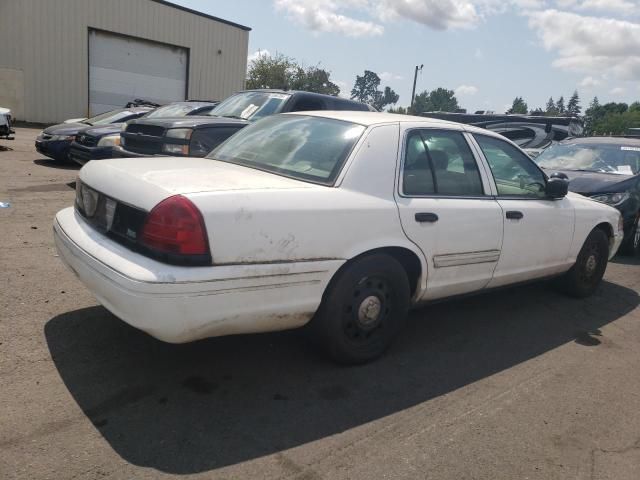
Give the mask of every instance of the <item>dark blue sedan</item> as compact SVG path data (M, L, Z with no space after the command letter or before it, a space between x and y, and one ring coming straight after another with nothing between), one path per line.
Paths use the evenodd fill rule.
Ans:
M69 160L69 153L71 145L76 135L82 130L94 126L103 126L113 124L119 124L142 116L153 109L149 107L133 107L129 108L118 109L101 114L78 123L65 123L52 126L42 131L40 135L36 138L35 147L38 152L57 161L63 162Z

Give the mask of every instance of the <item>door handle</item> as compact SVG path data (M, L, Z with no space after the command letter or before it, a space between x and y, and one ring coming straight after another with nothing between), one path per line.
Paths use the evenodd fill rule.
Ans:
M522 212L518 211L507 211L506 214L506 218L509 219L513 219L518 220L523 218L524 216L524 214Z
M420 223L434 223L438 221L439 217L434 213L424 212L422 213L416 213L415 216L415 220Z

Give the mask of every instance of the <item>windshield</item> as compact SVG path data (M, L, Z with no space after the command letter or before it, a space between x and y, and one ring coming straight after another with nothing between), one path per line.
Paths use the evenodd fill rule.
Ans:
M171 105L166 105L153 110L145 115L145 118L161 118L159 117L168 118L183 117L188 115L192 111L200 105L178 104L169 104Z
M290 95L282 93L264 92L243 92L234 95L221 102L218 106L211 111L208 115L255 120L279 112L286 101L289 99Z
M632 175L640 173L640 146L628 146L617 144L555 144L547 149L533 160L543 169L572 170Z
M325 184L332 184L339 173L345 160L364 131L364 126L337 120L309 116L287 115L279 115L266 118L241 130L211 153L208 158L237 164L303 180Z
M118 122L122 119L130 116L134 114L134 112L127 110L120 109L111 111L89 118L81 122L91 125L104 125Z

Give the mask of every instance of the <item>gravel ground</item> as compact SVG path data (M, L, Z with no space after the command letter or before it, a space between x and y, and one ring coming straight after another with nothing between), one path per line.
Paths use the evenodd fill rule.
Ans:
M406 331L386 357L372 364L355 368L335 367L316 354L295 332L221 338L180 346L163 344L129 327L102 308L57 258L51 231L52 218L57 210L72 204L76 168L40 158L32 146L38 130L18 128L15 141L0 141L0 202L10 202L12 207L0 210L0 478L4 479L261 478L337 479L408 478L451 479L593 479L638 480L640 472L640 260L617 257L607 270L605 283L594 297L582 301L566 298L542 283L426 307L412 314Z

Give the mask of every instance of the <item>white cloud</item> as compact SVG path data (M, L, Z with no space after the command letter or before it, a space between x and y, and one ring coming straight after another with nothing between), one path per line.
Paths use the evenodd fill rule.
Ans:
M271 53L267 50L258 50L248 56L248 64L249 64L253 61L261 57L270 57Z
M397 80L403 80L404 78L405 77L389 72L384 72L380 73L379 76L382 81L387 82Z
M273 0L276 10L284 12L290 19L314 32L337 33L353 37L374 36L384 34L384 22L411 21L435 30L460 29L474 28L488 16L505 12L508 8L523 9L536 9L545 5L547 0Z
M360 20L338 13L342 9L350 7L361 7L366 6L367 1L353 0L345 0L338 2L331 0L275 0L276 9L285 11L292 20L315 32L322 32L337 33L352 37L371 36L381 35L384 31L384 26L373 22Z
M618 96L623 95L626 91L626 89L622 87L615 87L609 91L610 94L614 96Z
M623 0L557 0L557 7L565 9L571 9L583 11L606 12L628 14L636 12L639 6L637 1Z
M379 0L374 2L377 15L384 21L392 21L402 19L414 21L436 30L471 28L481 21L481 16L474 3L481 3L468 0Z
M595 75L605 72L615 78L622 80L640 80L640 24L627 21L581 15L553 10L546 10L528 13L530 26L536 31L546 49L555 52L558 57L552 64L561 69Z
M579 86L587 89L599 86L602 82L598 79L591 76L587 76L580 82Z
M340 90L339 96L345 98L350 98L350 89L348 86L347 82L340 80L332 80L332 82L338 86Z
M468 85L461 85L455 89L455 92L456 96L472 96L477 94L479 90L476 86Z

